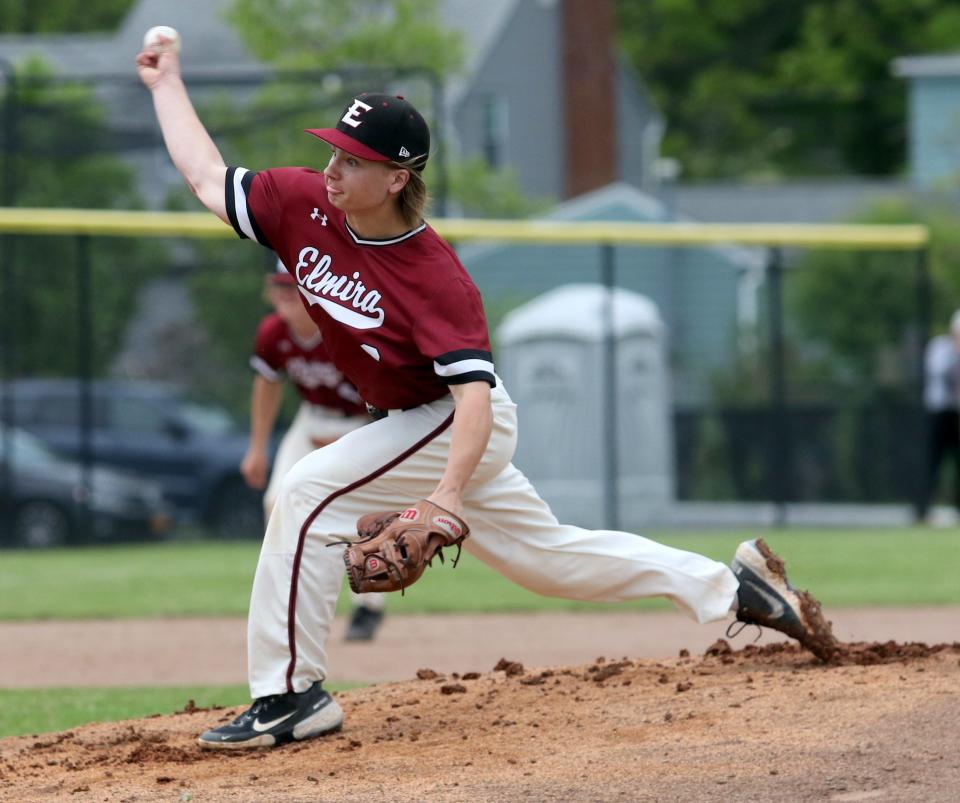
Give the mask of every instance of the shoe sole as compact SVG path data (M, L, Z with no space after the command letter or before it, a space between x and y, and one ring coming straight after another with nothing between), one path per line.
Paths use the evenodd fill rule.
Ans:
M332 697L330 703L311 716L296 724L293 730L293 739L298 741L338 731L342 728L343 718L343 711Z
M768 572L773 573L783 584L788 591L795 593L787 578L785 568L785 562L771 550L762 538L758 538L740 545L736 551L735 559L761 578Z
M276 735L268 733L261 734L253 738L242 741L208 741L199 736L196 741L201 748L217 750L240 750L273 747L291 741L300 741L340 731L343 723L343 711L332 698L330 703L311 716L297 723L292 731Z

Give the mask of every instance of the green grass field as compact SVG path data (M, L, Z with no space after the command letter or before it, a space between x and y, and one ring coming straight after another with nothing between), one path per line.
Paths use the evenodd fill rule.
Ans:
M61 731L87 723L141 718L156 714L167 714L184 709L191 699L198 708L217 705L230 707L249 703L249 693L245 685L193 687L127 687L119 689L86 688L20 689L0 689L0 737ZM323 684L334 693L352 687L347 684Z
M70 619L177 616L245 615L259 546L251 542L176 541L163 544L54 550L42 552L0 551L0 620ZM828 607L873 606L960 605L960 586L955 568L960 564L960 532L917 528L875 531L784 530L765 535L772 547L786 559L791 578L800 588L809 588ZM243 686L197 688L0 690L0 736L61 730L92 721L110 721L179 710L192 698L199 706L240 704L248 698ZM542 598L510 583L466 553L457 569L438 565L403 597L396 595L390 599L390 614L445 612L526 612L670 607L664 600L650 600L614 606ZM738 542L753 535L742 532L655 535L658 541L728 561Z
M174 616L245 615L258 552L256 543L200 541L144 545L53 550L44 552L0 551L0 620L115 618ZM955 531L920 529L870 531L789 530L766 535L768 541L787 561L791 579L830 606L960 604L960 586L954 568L960 564L960 538ZM393 613L527 611L599 609L607 606L540 597L512 584L466 553L457 568L439 564L403 596L390 599ZM664 543L728 562L738 542L750 534L720 532L707 534L671 534L655 537ZM667 605L655 600L628 604L643 607Z

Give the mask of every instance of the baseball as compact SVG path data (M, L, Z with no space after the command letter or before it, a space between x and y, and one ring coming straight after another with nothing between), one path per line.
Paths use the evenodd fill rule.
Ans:
M144 36L143 43L144 48L152 50L158 54L167 50L172 50L179 53L181 49L181 41L179 33L175 28L168 26L154 26L148 30ZM169 41L165 43L161 43L160 38L162 37Z

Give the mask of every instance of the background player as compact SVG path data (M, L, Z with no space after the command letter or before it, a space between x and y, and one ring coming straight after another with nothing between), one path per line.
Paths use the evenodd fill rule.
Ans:
M309 738L341 728L341 707L321 686L328 672L325 644L344 573L340 540L355 534L357 518L369 512L403 509L420 497L466 519L473 531L463 548L515 582L544 595L608 602L663 595L698 622L720 621L734 609L739 620L764 624L808 641L815 635L797 594L786 582L781 562L752 540L739 546L731 566L632 534L562 526L511 461L517 439L515 407L495 373L480 294L453 250L422 218L427 191L420 173L430 153L429 129L413 106L399 97L364 93L351 100L334 128L310 130L333 148L326 169L280 168L257 172L227 166L189 101L176 53L143 51L136 57L140 76L151 92L164 140L174 163L200 201L243 236L272 248L289 268L334 361L378 412L375 420L302 459L282 480L258 562L248 621L248 673L253 705L231 722L204 732L198 742L206 748L250 748Z
M927 423L927 469L924 492L917 518L934 525L954 525L960 510L960 310L956 310L950 319L949 332L935 336L926 345L924 359L924 399ZM932 507L938 495L942 467L948 458L952 459L954 467L951 492L952 515L944 519L933 515Z
M370 422L370 417L355 388L332 363L323 345L322 336L301 302L293 277L278 259L275 271L266 277L265 296L275 311L263 318L258 327L251 364L256 374L253 381L249 446L241 464L241 472L251 488L266 489L263 499L265 519L269 519L275 500L280 479L303 457L318 448L328 445L347 432ZM383 618L385 595L381 593L355 594L351 592L353 610L346 634L347 641L371 640ZM301 399L298 411L282 439L276 454L268 483L270 437L282 402L284 376L290 380Z

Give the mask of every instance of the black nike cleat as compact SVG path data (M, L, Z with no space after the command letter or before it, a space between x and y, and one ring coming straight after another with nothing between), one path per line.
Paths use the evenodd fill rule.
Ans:
M796 590L787 579L784 561L769 548L762 538L740 543L730 567L741 583L737 592L736 619L741 622L769 628L781 632L798 641L824 662L834 657L839 647L832 633L830 623L824 619L818 602L806 592Z
M273 746L296 740L302 740L340 730L344 715L337 702L323 689L321 681L315 681L307 691L299 693L288 693L258 698L253 705L228 724L205 732L197 740L201 747L211 749L243 749Z
M771 628L800 641L806 634L800 600L796 592L787 579L782 561L760 539L740 543L730 566L740 583L737 595L736 618L741 622Z

